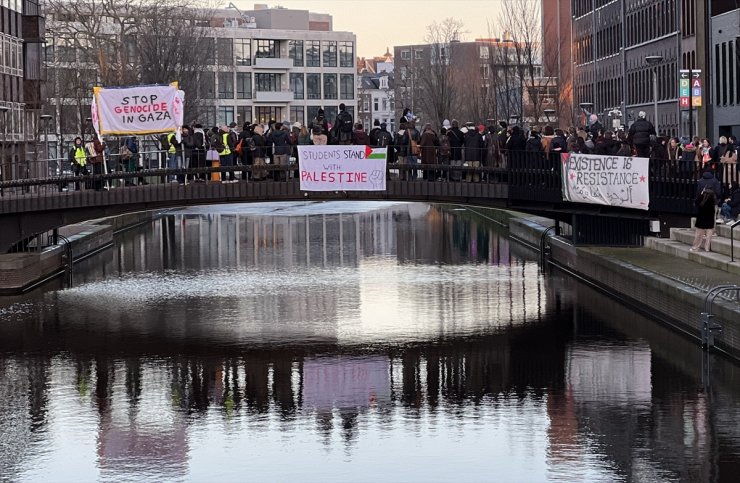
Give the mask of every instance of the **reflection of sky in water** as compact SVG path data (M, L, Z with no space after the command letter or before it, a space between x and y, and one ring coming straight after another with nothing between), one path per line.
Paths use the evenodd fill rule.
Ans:
M651 343L608 329L631 320L643 331L653 324L559 275L544 274L484 220L465 209L401 203L338 202L191 207L121 237L116 248L77 268L77 288L43 294L0 310L0 480L7 474L20 481L214 481L221 480L296 481L602 481L703 479L711 458L713 431L733 432L738 406L729 394L721 411L713 414L709 398L696 394L695 378L666 365ZM724 422L714 431L709 418L714 414Z

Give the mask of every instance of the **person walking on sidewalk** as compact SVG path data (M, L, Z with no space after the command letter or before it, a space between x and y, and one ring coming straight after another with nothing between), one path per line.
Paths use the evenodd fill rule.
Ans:
M698 251L701 245L703 239L705 242L704 247L706 252L709 252L711 248L711 240L713 235L715 220L715 210L717 203L717 196L714 190L710 187L704 187L695 200L695 204L698 209L695 226L695 236L693 244L690 251Z

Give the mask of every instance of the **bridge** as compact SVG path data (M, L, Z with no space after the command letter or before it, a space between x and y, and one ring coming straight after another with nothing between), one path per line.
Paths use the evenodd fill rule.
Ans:
M92 219L128 213L192 205L273 201L326 200L382 200L461 204L514 210L551 218L570 227L571 239L574 244L617 245L641 245L644 236L649 233L649 220L660 220L663 231L672 226L689 226L695 190L695 173L690 176L671 175L666 162L651 162L650 211L563 202L559 165L545 158L533 161L524 157L511 156L507 168L473 167L452 167L448 165L414 165L415 170L435 170L443 175L443 181L398 180L397 172L409 169L408 165L388 164L387 191L315 192L301 191L298 179L286 176L287 180L241 181L234 183L209 182L181 184L164 182L168 175L207 176L214 172L251 171L252 166L186 169L150 169L134 173L116 172L102 175L37 177L0 182L0 253L20 248L39 235L63 226ZM451 170L479 176L480 182L450 181ZM296 166L266 166L272 172L293 172ZM145 178L151 182L147 185L125 186L125 182ZM97 183L111 188L101 190L85 189L84 185L93 186ZM72 189L74 183L83 185L79 192Z

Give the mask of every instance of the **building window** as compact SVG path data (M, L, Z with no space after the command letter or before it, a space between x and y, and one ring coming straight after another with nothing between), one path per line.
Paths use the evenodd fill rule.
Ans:
M275 40L257 40L256 51L256 58L279 58L279 42Z
M379 109L379 102L378 98L374 98L373 101L373 107L375 112L377 112Z
M207 126L216 126L216 108L213 106L203 106L200 110L200 120L202 125Z
M363 110L364 112L368 112L369 110L369 99L366 97L364 97L363 102Z
M289 56L293 61L294 66L302 67L304 64L304 46L302 40L290 40L289 43Z
M234 121L234 106L221 106L217 108L217 120L216 125L228 125Z
M480 45L479 53L480 59L484 60L488 60L489 58L489 46L485 45L481 46Z
M323 67L337 67L337 41L325 41L323 44Z
M252 106L237 106L237 123L252 123Z
M294 99L304 99L304 75L301 73L291 73L289 78L290 84L290 89L294 95Z
M283 119L283 107L263 106L256 106L256 121L261 124L265 124L272 120Z
M387 89L389 88L388 81L388 77L385 76L380 78L380 89Z
M234 58L233 53L233 40L229 38L218 38L216 41L216 47L218 65L227 66L233 65Z
M304 107L302 106L290 106L290 120L293 122L298 122L305 126Z
M197 42L202 46L195 51L202 52L207 52L209 53L215 51L215 38L207 37L203 37ZM203 55L202 58L204 64L209 65L214 65L216 61L215 57L212 55Z
M382 105L382 109L383 111L387 111L388 109L388 100L387 98L383 98L381 103Z
M252 82L251 73L245 72L237 72L236 76L237 90L237 99L252 99Z
M277 92L281 91L281 74L269 73L255 73L255 81L256 91L263 92Z
M218 72L218 99L234 99L234 76L233 72Z
M340 98L348 100L349 99L354 99L354 74L340 74Z
M423 54L424 54L423 50L414 50L414 59L423 59Z
M236 65L241 66L251 66L251 39L235 39L235 49Z
M320 67L320 52L319 41L306 41L306 67Z
M207 99L214 99L216 94L215 89L215 72L203 71L205 72L201 72L199 85L200 89L200 97Z
M401 53L401 59L404 60L410 60L411 56L410 55L410 51L408 50L402 50Z
M340 67L350 68L354 66L354 62L355 58L354 53L353 42L339 42Z
M323 79L324 99L337 99L337 74L323 74Z
M321 99L321 95L320 74L314 74L310 73L306 75L307 99Z

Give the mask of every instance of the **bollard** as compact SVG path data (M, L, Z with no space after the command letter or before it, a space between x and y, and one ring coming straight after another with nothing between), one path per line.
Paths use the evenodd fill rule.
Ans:
M217 182L221 180L221 175L220 171L215 171L211 173L211 181L215 181ZM213 168L219 168L220 166L220 160L212 160L211 164Z

